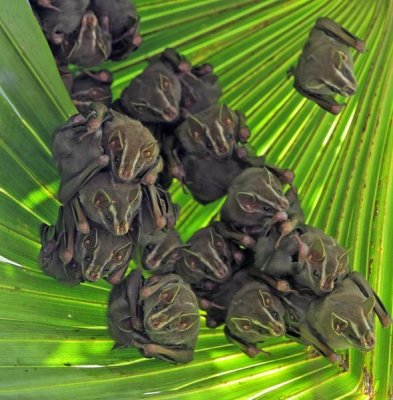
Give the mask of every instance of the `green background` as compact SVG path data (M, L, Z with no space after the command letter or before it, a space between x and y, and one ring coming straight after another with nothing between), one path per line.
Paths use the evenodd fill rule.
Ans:
M225 340L221 329L210 330L202 326L194 361L184 366L173 366L162 361L144 359L133 349L110 351L113 344L106 329L106 303L110 288L106 281L69 288L42 274L37 263L39 248L38 226L41 222L54 223L56 218L58 177L50 155L52 130L76 112L59 77L47 44L26 0L1 0L0 6L0 255L9 260L0 264L0 399L132 399L139 398L214 399L322 399L359 398L392 399L392 328L383 330L377 320L375 350L366 354L349 350L349 371L345 372L298 344L285 339L269 341L265 349L272 355L249 359ZM105 64L114 74L113 90L116 97L132 78L144 69L147 58L169 46L175 47L194 63L211 62L224 90L222 101L245 113L252 132L251 141L270 162L295 170L295 179L308 222L323 229L349 249L352 267L366 276L391 313L393 306L393 213L393 144L392 119L393 97L393 3L387 0L295 0L291 1L211 0L137 0L136 5L141 18L141 31L144 41L140 49L122 62ZM295 92L285 72L295 63L315 21L318 16L329 16L366 41L366 53L354 55L358 90L338 117L331 115ZM178 227L184 240L214 217L221 202L201 207L174 184L172 191L174 200L183 207Z

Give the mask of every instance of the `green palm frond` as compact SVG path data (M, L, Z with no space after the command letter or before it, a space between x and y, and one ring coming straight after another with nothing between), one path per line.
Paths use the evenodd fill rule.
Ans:
M52 130L76 112L59 77L50 51L27 2L22 0L3 0L0 4L0 211L0 254L4 259L0 264L0 399L132 399L145 397L187 399L211 398L238 399L290 399L393 398L392 349L392 328L384 329L376 322L376 347L371 353L349 352L349 368L347 372L308 352L304 346L286 339L269 341L265 349L272 355L249 359L225 340L222 330L201 329L194 361L183 366L174 366L158 360L143 359L136 350L110 351L113 343L106 330L106 304L110 286L104 282L70 288L41 273L37 260L39 248L38 226L41 222L54 223L58 205L56 194L59 180L50 153ZM137 0L136 5L142 21L141 31L144 41L140 49L122 62L105 64L115 76L113 87L115 97L145 67L147 58L169 47L175 47L196 63L205 61L213 64L224 89L223 101L246 114L252 133L252 142L268 161L293 170L308 222L321 228L351 250L352 267L366 276L390 312L393 308L393 146L392 123L393 95L393 5L392 1L308 0ZM318 16L329 16L366 41L367 53L355 55L355 73L360 87L339 116L330 115L295 91L285 72L296 62L310 30ZM220 202L201 207L175 183L171 188L175 202L181 204L182 212L178 225L184 240L218 213Z

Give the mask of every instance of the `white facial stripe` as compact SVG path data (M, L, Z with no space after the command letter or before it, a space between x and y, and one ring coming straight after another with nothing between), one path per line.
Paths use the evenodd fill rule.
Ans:
M109 211L113 217L113 226L118 226L119 222L118 220L117 211L116 207L115 207L113 202L112 201L109 207Z
M157 92L158 92L160 98L164 104L164 109L167 108L172 108L172 104L169 102L167 97L163 91L159 88L157 88Z
M223 127L216 119L214 122L215 127L216 127L219 134L219 138L220 138L219 142L222 144L224 144L226 149L228 149L226 137L225 138L224 132L225 132ZM215 141L211 140L216 154L219 154L220 152L217 145Z

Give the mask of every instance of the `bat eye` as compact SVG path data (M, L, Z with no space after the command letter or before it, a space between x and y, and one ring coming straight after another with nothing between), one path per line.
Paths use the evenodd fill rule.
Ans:
M231 133L230 133L227 135L227 139L230 140L234 139L233 138L233 134Z
M272 210L272 208L268 206L263 206L263 211L267 212L271 212Z
M159 312L161 307L159 305L155 305L157 306L154 306L152 310L154 312L152 313L156 313Z
M152 159L153 155L152 151L150 150L145 150L143 153L143 157L148 161L150 161Z
M121 157L117 156L114 158L114 162L116 166L119 166L120 164L120 158Z
M312 275L317 278L321 277L320 276L320 271L318 269L314 269L312 272Z
M120 150L122 147L121 142L119 138L120 137L116 137L109 141L109 147L113 150Z
M211 143L212 142L207 142L206 146L207 146L208 149L212 149L213 147Z
M110 215L106 215L105 218L105 220L109 222L110 220L111 222L111 218Z
M107 266L103 269L103 273L108 273L110 269L110 268L111 267Z
M164 329L168 331L171 330L171 325L169 324L165 326Z
M91 261L91 257L90 256L86 256L84 259L84 260L86 263L90 263Z
M154 249L154 245L150 243L151 244L147 244L145 247L146 250L150 252L151 251Z
M124 258L123 257L121 254L114 254L113 258L117 261L119 262L120 261Z
M278 318L279 320L279 314L275 311L272 312L272 317L277 320Z
M335 87L328 84L327 83L327 86L332 92L336 93L340 93L340 91Z

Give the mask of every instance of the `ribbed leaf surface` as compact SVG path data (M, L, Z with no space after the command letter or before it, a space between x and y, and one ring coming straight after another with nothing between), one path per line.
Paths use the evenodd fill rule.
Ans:
M110 287L107 283L87 284L71 288L61 285L40 271L37 261L39 247L38 224L55 222L58 204L55 197L59 180L50 155L52 130L75 111L58 75L50 51L27 2L22 0L1 0L0 5L0 183L0 255L6 259L0 266L0 399L132 399L145 397L187 399L309 399L372 398L384 400L393 397L392 374L392 329L382 329L376 320L376 349L366 355L356 351L349 351L349 371L345 372L298 344L287 340L271 340L265 348L272 355L249 359L225 340L221 330L201 329L194 361L184 366L173 366L162 361L143 359L136 350L110 351L112 342L106 329L106 303ZM147 58L169 46L175 47L196 63L205 61L213 64L224 89L223 101L245 113L252 131L252 143L273 163L293 169L308 222L321 228L351 250L352 266L368 278L390 312L393 308L393 209L393 137L392 133L393 83L393 5L391 1L349 0L235 0L137 0L136 4L142 21L141 29L144 41L140 49L122 62L105 64L115 73L114 92L117 97L131 79L145 67ZM285 72L296 62L310 30L318 16L329 16L366 41L367 53L355 56L355 68L359 89L339 116L330 115L295 92ZM184 239L203 226L218 212L221 201L202 208L174 184L174 200L182 206L182 214L178 226Z

